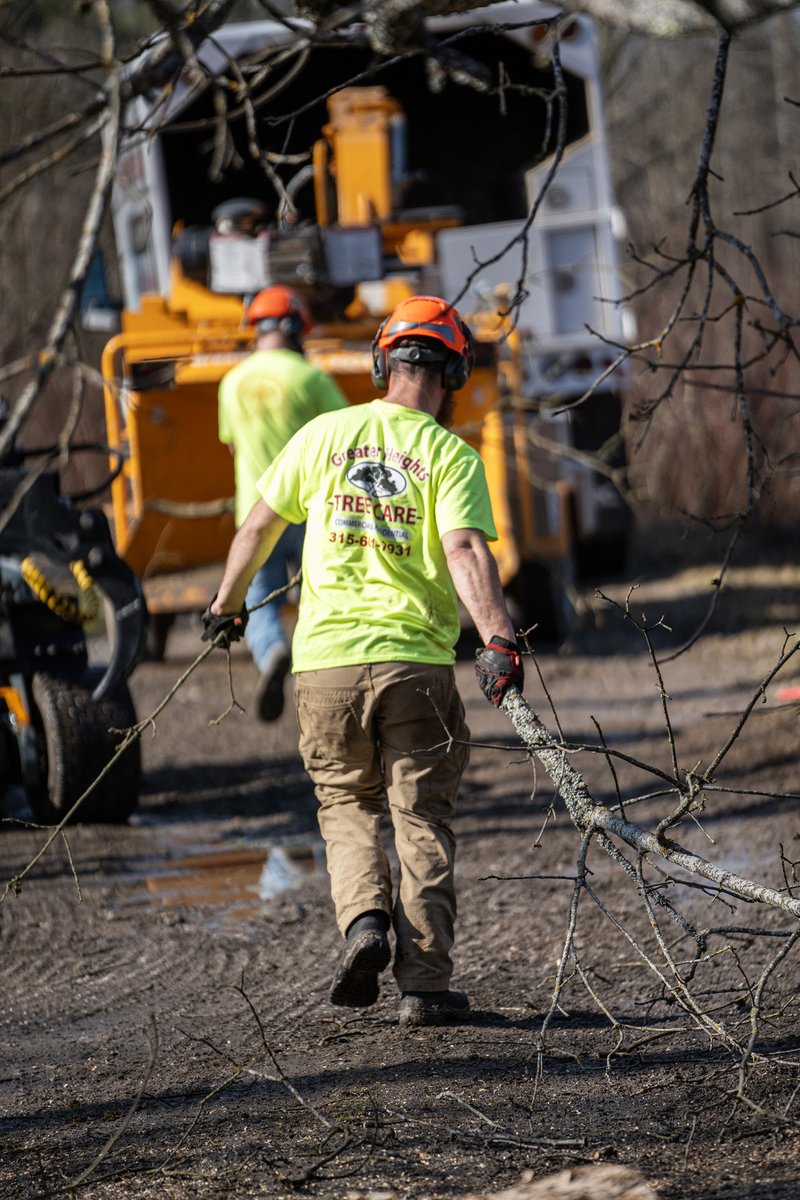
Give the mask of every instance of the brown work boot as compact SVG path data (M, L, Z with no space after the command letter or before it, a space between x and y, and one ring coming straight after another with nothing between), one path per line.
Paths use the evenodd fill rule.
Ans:
M446 990L433 992L429 991L409 992L402 993L399 1009L399 1025L404 1028L441 1025L447 1023L456 1023L468 1021L471 1015L468 997L463 992Z
M378 975L388 966L391 955L388 937L388 917L381 913L368 913L355 920L348 929L345 946L335 974L330 993L330 1002L336 1006L355 1007L369 1007L377 1001L379 993Z

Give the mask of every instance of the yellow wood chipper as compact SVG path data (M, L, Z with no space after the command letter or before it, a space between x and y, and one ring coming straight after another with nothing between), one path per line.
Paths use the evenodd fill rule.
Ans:
M616 270L619 218L611 197L596 52L591 24L582 17L559 22L553 4L513 3L427 22L439 53L377 64L361 27L341 28L328 42L297 21L230 24L203 45L166 102L140 101L127 135L114 192L114 223L124 301L120 329L102 355L108 439L125 464L112 486L113 524L119 554L143 580L150 616L150 651L159 656L174 614L206 607L233 533L233 465L217 434L217 391L222 374L253 348L243 315L250 297L269 283L289 284L308 301L317 323L305 346L308 357L332 374L352 404L372 400L370 344L380 322L406 294L436 294L456 303L477 338L476 368L457 398L455 429L479 450L486 466L499 539L492 548L520 622L537 621L545 634L562 630L576 569L619 566L627 535L629 514L608 476L624 462L619 431L623 379L612 367L626 332ZM553 73L552 46L557 37L564 79L560 91ZM601 471L587 461L595 451L604 457Z

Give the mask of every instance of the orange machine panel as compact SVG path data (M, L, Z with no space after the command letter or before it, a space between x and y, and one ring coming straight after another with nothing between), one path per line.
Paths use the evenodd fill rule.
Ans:
M217 436L217 382L185 384L176 389L128 393L127 429L130 448L128 515L124 532L117 530L119 551L132 568L143 577L224 560L234 531L233 513L234 477L232 456Z

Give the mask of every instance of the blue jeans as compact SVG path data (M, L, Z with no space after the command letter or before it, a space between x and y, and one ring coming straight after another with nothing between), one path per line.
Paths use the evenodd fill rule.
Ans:
M246 605L249 610L273 591L285 585L291 577L289 562L295 570L300 567L305 525L289 525L282 535L266 563L257 572L251 583L246 596ZM245 639L259 671L263 670L275 646L280 645L289 650L280 611L287 598L283 595L251 613L245 631Z

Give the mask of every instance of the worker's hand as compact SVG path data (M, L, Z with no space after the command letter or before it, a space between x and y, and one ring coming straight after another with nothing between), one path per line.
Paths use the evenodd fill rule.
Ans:
M508 689L513 686L522 691L524 684L524 672L520 648L516 644L498 636L492 636L483 648L476 655L475 670L480 688L493 705L499 706Z
M211 606L216 598L215 596L202 616L204 631L202 635L202 641L211 641L221 647L226 647L243 636L249 615L244 604L239 613L217 615L212 612Z

